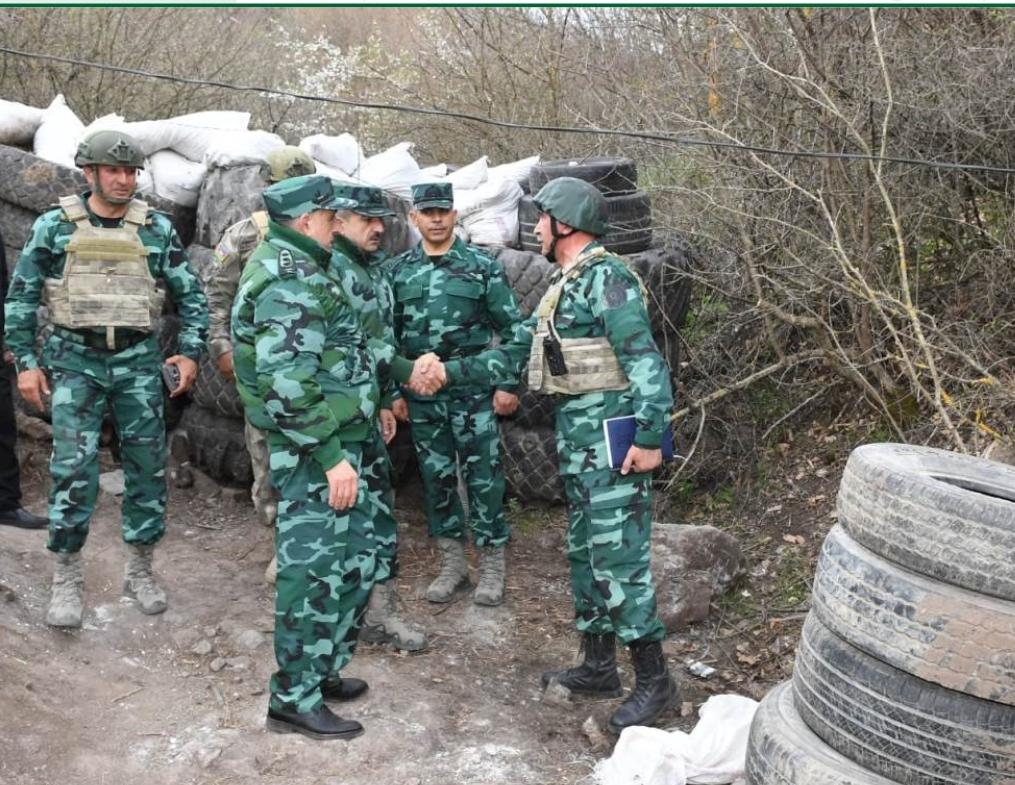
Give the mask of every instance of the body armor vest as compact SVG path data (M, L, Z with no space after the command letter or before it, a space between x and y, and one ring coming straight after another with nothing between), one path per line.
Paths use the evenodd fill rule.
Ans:
M131 200L121 228L108 228L92 226L82 198L74 195L61 198L60 203L65 215L76 227L65 249L66 257L62 278L45 280L44 295L51 321L56 325L72 329L101 327L106 329L107 348L115 349L114 331L117 326L150 332L162 309L165 294L159 290L148 266L148 252L137 232L145 223L149 205L138 199Z
M537 307L538 321L534 336L528 366L528 387L533 391L574 395L596 392L628 389L629 382L606 336L578 338L560 338L554 326L554 317L564 286L586 268L603 261L608 253L601 247L597 247L579 256L575 263L552 283ZM551 370L559 370L547 355L547 343L560 353L557 362L562 361L563 373L552 374Z

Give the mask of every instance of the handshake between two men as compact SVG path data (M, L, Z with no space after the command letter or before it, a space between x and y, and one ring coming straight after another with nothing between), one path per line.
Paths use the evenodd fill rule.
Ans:
M432 395L441 389L447 382L447 375L443 364L438 355L432 352L421 356L415 360L412 373L406 386L413 392L420 395Z

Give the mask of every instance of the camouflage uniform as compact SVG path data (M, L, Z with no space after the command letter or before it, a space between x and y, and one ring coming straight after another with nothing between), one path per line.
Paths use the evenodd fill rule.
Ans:
M83 548L98 489L98 442L102 418L108 401L120 435L125 483L122 514L122 530L125 543L152 545L163 537L166 498L162 360L157 334L117 328L115 348L109 350L104 329L69 329L58 326L43 343L41 357L35 353L36 313L46 280L63 276L66 246L76 227L59 208L40 215L18 262L6 304L6 342L14 354L18 372L43 366L52 377L53 450L50 467L52 478L49 503L50 535L47 547L56 553L74 553ZM189 265L180 239L167 216L149 210L146 224L137 232L148 253L148 269L153 277L163 282L180 312L179 353L197 362L204 348L207 325L207 304L200 284ZM87 210L92 226L122 226L122 220L102 219ZM90 191L81 196L86 205Z
M461 540L465 537L465 521L457 487L456 463L460 463L467 489L473 538L477 546L502 546L510 537L503 511L504 479L500 463L500 440L492 402L493 388L488 381L478 381L425 397L406 391L412 425L412 434L424 483L427 520L431 536ZM444 361L478 354L488 346L495 335L508 341L521 318L514 296L498 261L457 239L441 258L427 257L421 243L393 260L390 268L395 297L395 330L402 352L411 359L433 351ZM506 380L502 389L515 391L517 378Z
M598 634L612 631L625 642L641 639L661 640L665 632L656 612L655 594L650 572L651 478L645 474L622 475L608 467L602 425L604 419L634 414L637 419L636 445L648 448L658 448L673 401L668 371L652 338L639 281L620 258L605 252L596 263L586 267L563 290L554 323L561 338L607 337L631 385L626 389L556 397L556 427L559 462L568 502L569 525L568 550L578 630ZM477 357L445 364L451 384L510 383L517 378L529 354L538 316L534 315L515 332L514 340ZM575 261L576 266L588 254L602 253L600 244L592 243Z
M265 238L244 269L233 309L232 330L237 385L252 426L268 431L272 480L281 495L276 536L277 576L275 651L279 667L271 682L270 708L308 713L321 707L321 683L341 670L352 654L375 569L372 517L375 513L361 474L357 501L349 510L337 511L329 506L326 471L346 459L360 473L363 444L374 430L380 396L379 381L394 373L400 381L407 381L412 368L394 358L394 351L374 351L369 345L350 306L333 280L324 273L331 253L311 239L272 220ZM276 187L295 215L336 204L327 178L312 177L291 179L265 191L266 202ZM299 201L311 192L313 204Z

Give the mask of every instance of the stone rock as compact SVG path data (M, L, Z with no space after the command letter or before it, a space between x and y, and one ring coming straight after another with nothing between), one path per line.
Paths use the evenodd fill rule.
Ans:
M542 702L550 705L561 706L568 706L571 702L571 693L569 689L555 680L552 680L543 692L542 698Z
M661 620L669 632L681 630L691 623L704 620L707 616L712 598L722 595L746 574L746 563L739 544L733 536L714 527L677 524L654 523L652 539L652 570L656 588L658 610Z
M582 730L594 749L601 750L609 749L612 745L612 740L604 732L601 723L597 720L595 716L589 716L582 725Z
M122 469L116 469L99 475L99 485L102 490L112 495L117 496L123 495L125 487L125 483L124 474Z
M221 657L217 657L212 660L209 666L213 672L218 672L224 669L227 663L225 659Z
M212 643L206 639L202 639L195 644L191 649L192 653L203 656L211 653L213 649Z
M174 631L171 636L176 647L182 650L187 650L192 648L201 638L201 634L199 630L194 628L184 628L179 630Z
M241 670L250 669L252 662L250 658L245 656L238 656L234 657L226 658L226 665L233 669Z
M231 646L238 651L252 652L261 646L264 641L264 635L257 630L249 629L235 632L229 638Z

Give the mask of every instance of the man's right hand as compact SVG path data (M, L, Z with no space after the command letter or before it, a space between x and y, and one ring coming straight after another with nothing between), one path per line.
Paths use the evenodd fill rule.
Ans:
M221 354L217 360L217 367L220 373L226 380L231 381L235 378L233 359L233 352L229 351Z
M328 504L334 509L341 511L348 509L355 504L358 493L358 477L357 473L348 460L343 460L325 472L329 488L329 495Z
M392 401L391 410L397 420L404 423L409 421L409 409L407 401L403 398L399 398Z
M23 399L39 411L44 411L42 396L51 394L46 375L42 369L37 368L23 371L18 374L17 379L18 390Z

